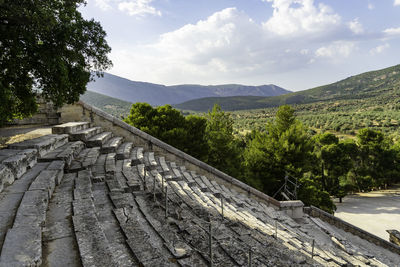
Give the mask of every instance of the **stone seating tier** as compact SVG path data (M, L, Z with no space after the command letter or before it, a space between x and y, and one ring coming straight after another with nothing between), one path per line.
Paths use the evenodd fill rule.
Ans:
M55 134L14 145L0 152L0 176L3 189L0 193L0 266L209 266L249 266L324 266L349 266L353 265L392 266L400 264L390 252L381 253L370 244L360 243L354 246L342 232L318 219L307 215L296 221L275 206L257 201L204 175L195 172L168 160L163 156L126 142L121 138L88 123L69 123L52 128Z

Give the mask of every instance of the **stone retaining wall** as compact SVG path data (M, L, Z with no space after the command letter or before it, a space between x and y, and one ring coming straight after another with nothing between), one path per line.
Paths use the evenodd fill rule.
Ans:
M59 123L59 115L56 111L54 107L53 103L45 101L42 97L38 97L36 101L38 105L38 111L31 117L26 118L22 119L16 119L7 124L12 125L28 125L33 124L50 125L54 125Z
M205 163L171 146L148 134L128 124L97 108L80 101L73 105L66 105L59 110L61 116L60 123L64 123L74 121L87 121L92 123L97 126L101 126L105 131L111 131L116 135L124 137L126 140L134 143L134 145L141 146L148 150L154 151L163 156L169 161L173 161L180 165L184 165L188 169L195 171L200 174L205 175L230 188L233 188L242 193L246 193L248 197L273 205L285 211L290 216L294 218L299 218L303 216L303 203L300 201L279 201L251 187L228 175Z
M349 232L376 245L382 247L391 251L395 253L400 254L400 246L396 245L385 240L366 231L356 226L342 220L316 207L313 206L309 207L305 207L303 211L313 217L319 218L324 221L341 229L347 232Z

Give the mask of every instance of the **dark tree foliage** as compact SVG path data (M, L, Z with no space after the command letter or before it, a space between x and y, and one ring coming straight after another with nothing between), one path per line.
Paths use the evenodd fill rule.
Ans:
M244 161L246 172L246 177L248 181L261 189L262 191L272 195L283 185L284 178L287 173L291 176L301 178L305 172L310 171L313 157L312 152L313 146L309 135L301 123L295 119L293 110L288 106L282 106L279 109L273 122L267 124L266 131L255 134L255 138L250 142L244 154Z
M239 147L239 141L234 138L233 131L233 120L229 113L222 111L219 105L215 104L212 110L206 114L207 123L205 135L209 148L208 156L206 162L214 167L227 173L233 176L238 176L240 172L241 158L241 153Z
M190 116L184 117L178 110L174 109L169 105L162 106L154 108L147 103L137 103L132 105L130 115L124 119L124 121L153 136L189 154L201 160L206 160L208 153L208 145L205 136L206 125L207 123L206 119L198 116Z
M0 0L0 101L0 125L14 118L26 117L34 113L37 108L35 97L39 94L47 100L51 100L58 107L65 103L72 103L79 100L79 95L86 91L86 85L91 79L91 70L96 71L95 74L99 75L113 63L106 56L111 50L105 39L106 34L99 23L93 20L84 20L77 8L84 4L84 0Z

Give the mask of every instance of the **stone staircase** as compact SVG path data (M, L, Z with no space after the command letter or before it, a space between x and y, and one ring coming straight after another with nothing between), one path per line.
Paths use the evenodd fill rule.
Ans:
M400 263L375 252L369 245L354 246L337 230L318 219L307 216L295 221L272 205L256 201L228 187L155 154L101 129L84 122L63 124L53 127L53 134L11 145L6 149L0 150L0 266L212 266L365 266L394 266Z

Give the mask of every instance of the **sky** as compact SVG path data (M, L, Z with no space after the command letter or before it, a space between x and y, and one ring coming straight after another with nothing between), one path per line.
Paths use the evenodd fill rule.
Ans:
M100 22L107 34L106 40L113 50L109 56L114 66L106 72L132 80L168 85L185 84L200 84L205 85L235 83L250 85L274 84L293 91L303 90L337 81L356 74L400 64L400 0L87 0L87 5L78 8L86 19L92 18Z

